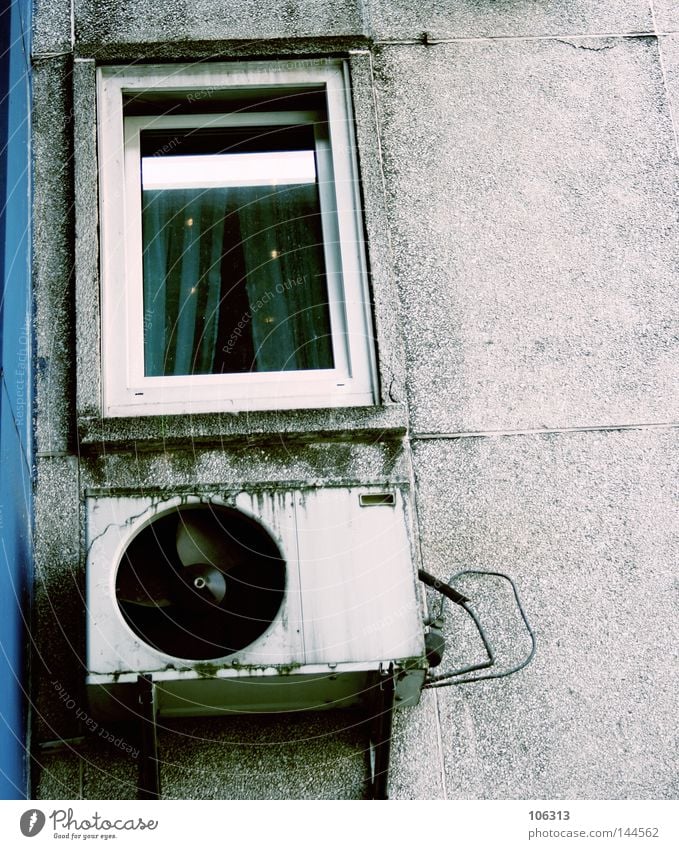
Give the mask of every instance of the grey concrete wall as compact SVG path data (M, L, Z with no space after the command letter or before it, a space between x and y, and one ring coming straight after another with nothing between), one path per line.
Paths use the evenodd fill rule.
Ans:
M453 798L677 798L675 721L678 674L676 661L677 561L679 534L676 517L678 433L664 430L522 436L420 442L415 450L423 548L429 569L442 577L463 569L495 569L515 577L539 642L534 664L513 678L438 691L447 793ZM500 581L470 576L459 581L496 633L498 653L507 667L522 658L529 648L509 588ZM449 627L450 640L462 640L458 660L474 652L463 617L457 615Z
M382 46L376 64L392 225L399 248L395 258L405 308L412 421L416 431L454 432L514 428L548 428L673 420L679 407L676 336L679 307L673 295L679 249L676 150L656 39L604 39L589 42L564 40L436 45L423 50L405 46Z
M362 3L358 0L302 0L262 3L255 0L245 0L237 5L223 0L172 0L161 7L149 0L75 0L76 34L83 45L99 46L107 42L144 43L150 42L185 43L231 39L245 39L255 50L260 41L285 38L353 35L363 30Z
M145 2L75 2L75 56L89 60L331 54L365 51L352 62L371 256L393 303L393 323L383 299L382 321L391 370L400 371L399 332L405 349L405 396L363 414L307 413L259 417L253 426L213 416L194 431L183 421L103 423L85 403L76 411L76 349L73 328L92 319L96 278L96 222L91 213L91 96L91 63L75 66L77 135L72 130L70 58L71 44L68 2L37 4L35 103L35 222L39 477L37 483L38 643L53 677L82 701L83 567L81 503L87 487L174 488L249 481L412 481L424 567L442 577L465 568L497 569L515 576L539 645L533 665L509 679L424 692L421 706L398 712L393 735L392 796L400 798L676 798L679 510L676 457L679 391L678 221L679 18L674 3L612 0L604 3L332 2L169 4L160 16ZM162 775L167 796L193 798L358 798L364 793L366 735L352 715L305 715L292 725L273 718L172 722L161 730ZM81 730L47 678L36 681L36 788L41 798L123 798L135 795L136 764L114 748L86 737L57 752L37 748L54 737L79 738ZM500 580L469 577L462 582L486 621L503 669L520 659L529 647L508 588ZM479 648L464 616L452 612L447 621L450 666L477 657ZM74 198L80 244L73 237Z

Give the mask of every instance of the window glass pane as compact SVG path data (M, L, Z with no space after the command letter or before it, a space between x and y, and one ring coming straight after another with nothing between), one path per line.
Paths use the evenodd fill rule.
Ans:
M146 376L329 369L334 367L314 143L310 127L250 129L142 132L144 351Z

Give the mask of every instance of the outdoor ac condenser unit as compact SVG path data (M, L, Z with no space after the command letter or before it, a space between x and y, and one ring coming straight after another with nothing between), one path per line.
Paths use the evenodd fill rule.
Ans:
M135 709L139 674L152 675L159 714L172 716L303 710L362 705L379 677L389 669L397 705L417 704L426 669L423 627L408 529L407 493L395 486L249 491L217 495L135 496L90 493L87 499L87 685L93 710L110 718Z

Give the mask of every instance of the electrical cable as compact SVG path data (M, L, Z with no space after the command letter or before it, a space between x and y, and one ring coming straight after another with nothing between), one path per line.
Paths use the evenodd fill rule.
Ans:
M421 569L418 572L419 580L437 591L455 603L461 605L470 600L451 586L449 582L442 582L434 576Z
M439 674L428 678L425 687L434 682L440 682L461 675L480 670L490 668L495 665L495 657L493 649L484 631L480 621L474 610L465 603L459 604L468 614L472 619L482 640L488 659L484 662L467 666L451 672Z
M441 604L439 611L439 619L443 619L443 602L445 597L462 607L472 619L481 638L488 659L481 663L470 665L451 672L429 677L428 682L443 681L453 677L492 667L496 661L493 649L480 621L474 610L468 605L469 599L451 586L449 582L443 582L421 569L417 572L419 579L424 583L434 589L442 595Z
M421 569L418 574L423 582L462 607L471 617L483 642L488 657L488 661L431 677L424 683L423 688L435 688L472 683L506 677L526 667L532 660L536 651L536 638L520 599L516 585L509 575L495 571L463 570L451 576L446 583L440 582ZM469 600L448 584L463 575L488 575L498 577L510 582L518 609L531 640L531 650L524 660L507 670L458 680L450 680L469 673L492 667L495 663L494 653L477 615L467 603ZM441 613L443 608L443 598L440 607Z

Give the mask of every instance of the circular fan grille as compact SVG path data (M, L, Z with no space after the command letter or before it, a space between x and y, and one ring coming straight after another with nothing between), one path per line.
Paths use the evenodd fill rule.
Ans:
M216 659L240 651L258 639L269 627L277 615L284 598L286 574L284 561L276 544L263 526L236 510L211 504L180 507L153 520L130 543L121 559L116 578L116 599L125 620L134 633L157 650L178 658L194 660Z

